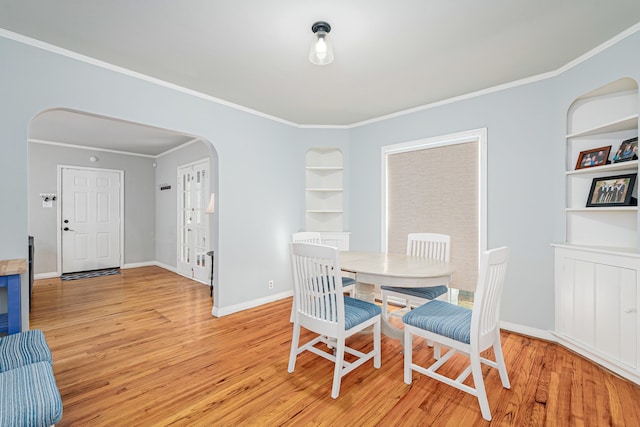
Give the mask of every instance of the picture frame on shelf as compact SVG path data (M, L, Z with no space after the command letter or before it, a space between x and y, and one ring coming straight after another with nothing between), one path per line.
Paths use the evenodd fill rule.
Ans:
M616 163L634 160L638 160L638 137L634 137L623 141L620 145L613 158L613 162Z
M580 152L577 161L575 168L576 170L590 167L606 165L607 164L611 148L611 145L609 145Z
M625 174L623 175L611 176L594 178L591 187L587 201L586 207L605 207L628 206L637 206L637 199L631 196L636 182L637 174Z

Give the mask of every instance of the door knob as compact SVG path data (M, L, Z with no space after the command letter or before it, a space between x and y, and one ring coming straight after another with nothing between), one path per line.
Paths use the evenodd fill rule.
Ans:
M68 227L64 227L63 230L66 231L75 231L73 230Z
M63 221L65 224L70 222L69 221L68 219L67 219L66 219Z

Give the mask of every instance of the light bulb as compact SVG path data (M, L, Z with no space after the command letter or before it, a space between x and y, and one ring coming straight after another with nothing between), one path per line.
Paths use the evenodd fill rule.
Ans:
M311 42L309 53L309 59L313 64L320 65L326 65L332 62L334 58L331 40L329 37L329 32L331 31L331 27L325 22L317 22L312 26L313 36Z

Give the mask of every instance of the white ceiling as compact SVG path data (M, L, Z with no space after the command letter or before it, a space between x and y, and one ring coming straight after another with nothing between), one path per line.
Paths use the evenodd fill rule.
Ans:
M640 22L640 1L636 0L315 0L134 0L87 1L79 0L0 0L0 28L23 35L162 80L298 125L350 125L556 70L574 60ZM325 19L331 26L336 60L327 66L312 65L307 58L312 23Z

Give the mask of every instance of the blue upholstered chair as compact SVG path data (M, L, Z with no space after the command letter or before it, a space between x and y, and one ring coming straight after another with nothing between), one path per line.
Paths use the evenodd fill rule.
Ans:
M446 285L418 288L408 288L385 286L381 286L382 302L382 310L385 320L391 315L402 316L414 306L419 306L437 298L447 294L448 290ZM450 258L450 236L442 234L432 233L410 233L408 236L406 254L449 262ZM404 309L398 310L394 312L389 312L388 307L388 297L400 298L404 301Z
M0 426L14 426L47 427L53 425L62 419L63 409L62 400L57 387L51 364L45 361L20 366L0 373Z
M505 247L483 252L481 260L479 278L475 293L473 310L468 309L442 301L432 301L409 312L403 318L404 326L404 382L410 385L412 381L412 370L421 373L471 394L477 397L483 418L490 421L491 415L484 383L481 363L497 368L504 388L510 388L509 381L500 341L499 309L509 250ZM412 363L412 346L413 334L434 342L434 355L439 345L449 348L448 352L427 368ZM435 372L456 353L464 354L470 358L470 365L458 378L453 379ZM495 361L481 357L481 352L493 346ZM472 373L474 388L462 383Z
M52 355L42 331L37 329L33 329L10 335L0 338L0 372L4 372L16 368L30 364L45 361L52 365Z
M381 309L375 304L345 296L343 292L339 260L339 252L335 247L305 243L290 243L294 286L294 294L293 333L289 360L288 373L294 372L297 355L307 350L327 359L335 363L331 395L334 399L338 397L342 377L372 358L375 369L381 367ZM346 346L345 340L354 334L373 325L373 349L366 354ZM314 332L319 335L303 345L299 343L301 327ZM324 343L331 347L335 347L335 352L329 353L315 346L319 343ZM345 352L358 357L352 363L344 360Z

